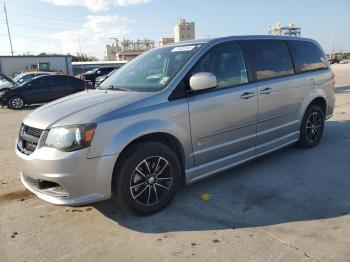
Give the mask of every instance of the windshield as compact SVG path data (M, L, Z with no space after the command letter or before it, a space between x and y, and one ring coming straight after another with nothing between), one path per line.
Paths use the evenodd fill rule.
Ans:
M128 63L122 67L116 72L108 78L101 84L100 89L115 89L142 92L153 92L162 90L191 57L204 45L200 44L191 44L193 45L172 46L155 49L141 55Z

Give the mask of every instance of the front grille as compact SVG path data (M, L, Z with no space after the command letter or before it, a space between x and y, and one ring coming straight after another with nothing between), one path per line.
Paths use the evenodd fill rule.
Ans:
M39 142L41 136L44 130L32 127L22 124L20 131L18 142L17 146L20 151L25 154L28 155L35 151Z
M28 126L25 125L25 127L24 131L28 134L38 138L40 138L41 135L43 131L44 130Z

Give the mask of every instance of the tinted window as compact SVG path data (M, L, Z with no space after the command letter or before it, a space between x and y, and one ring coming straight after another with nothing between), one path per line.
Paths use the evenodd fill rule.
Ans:
M216 75L218 83L218 88L233 86L241 84L248 82L246 70L244 61L242 53L239 45L235 43L225 43L217 46L208 51L195 66L192 70L192 74L203 72L210 72Z
M67 83L67 77L65 76L51 76L53 85L55 86L64 85Z
M48 77L40 77L36 79L34 79L34 80L30 82L31 86L35 88L37 87L39 88L46 87L50 86L50 78Z
M294 74L294 69L292 59L287 45L285 42L269 41L264 41L260 42L253 42L249 43L248 48L250 56L256 75L256 79L259 80L278 77L290 75Z
M311 42L301 41L293 41L293 46L297 57L300 64L301 71L303 72L327 68L328 66L327 60L323 53L318 46Z
M74 77L69 77L69 82L70 86L77 87L84 87L84 81L76 78Z

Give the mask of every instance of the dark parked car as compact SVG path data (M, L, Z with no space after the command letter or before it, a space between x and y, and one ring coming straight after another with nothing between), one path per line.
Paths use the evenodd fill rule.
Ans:
M114 73L120 68L117 68L113 70L106 75L97 77L95 81L95 87L99 86L99 85Z
M95 86L96 78L102 76L106 75L118 67L99 67L86 72L87 73L82 74L81 77L83 80L87 80L91 81L92 85Z
M0 81L0 90L3 89L10 88L14 85L12 84L18 85L28 81L33 78L35 77L47 75L53 75L57 73L53 72L47 72L35 71L31 71L33 72L28 72L22 73L13 78L13 79L4 74L0 74L1 78L2 78Z
M85 84L83 80L75 78L70 76L62 75L52 75L48 76L42 76L36 77L25 83L0 91L0 103L2 106L6 105L13 109L21 109L27 105L47 102L84 90L85 88Z

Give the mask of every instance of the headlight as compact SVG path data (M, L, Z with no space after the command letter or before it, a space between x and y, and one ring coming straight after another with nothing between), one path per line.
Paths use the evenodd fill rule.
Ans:
M69 152L74 151L90 146L97 124L84 124L86 125L81 125L61 127L54 128L50 129L48 134L44 145L47 147L52 147L58 149L62 151Z

